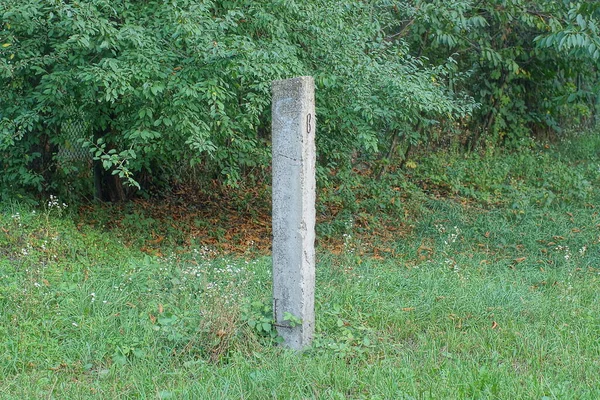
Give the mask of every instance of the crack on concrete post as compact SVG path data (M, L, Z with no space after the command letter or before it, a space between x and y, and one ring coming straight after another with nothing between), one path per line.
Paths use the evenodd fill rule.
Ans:
M294 162L299 162L299 160L295 158L289 157L285 155L281 154L277 154L277 156L282 157Z

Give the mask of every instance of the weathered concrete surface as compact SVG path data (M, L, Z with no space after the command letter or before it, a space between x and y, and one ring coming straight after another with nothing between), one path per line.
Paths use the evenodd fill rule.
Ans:
M310 345L313 337L314 329L315 249L315 198L316 194L315 179L315 130L314 81L312 77L299 77L272 82L272 159L273 181L272 199L273 239L272 249L273 257L273 281L274 313L278 332L284 339L284 345L296 350L300 350ZM290 322L284 320L284 313L289 313L303 321L299 326L291 327Z

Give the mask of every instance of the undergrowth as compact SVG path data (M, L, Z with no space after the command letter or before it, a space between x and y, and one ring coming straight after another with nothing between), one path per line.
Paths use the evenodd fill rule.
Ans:
M261 231L237 231L224 223L235 216L219 215L213 229L222 228L222 236L205 241L200 230L181 230L182 216L135 206L112 213L109 208L79 209L54 198L38 210L19 204L3 204L0 216L0 398L373 398L377 399L448 398L598 398L597 372L600 365L600 266L599 161L597 136L575 138L563 152L534 146L518 154L491 153L487 156L439 154L417 160L408 177L393 169L380 183L358 173L345 189L332 185L321 192L316 301L316 333L312 347L299 355L281 348L272 322L270 258L250 244ZM351 191L354 208L342 207Z

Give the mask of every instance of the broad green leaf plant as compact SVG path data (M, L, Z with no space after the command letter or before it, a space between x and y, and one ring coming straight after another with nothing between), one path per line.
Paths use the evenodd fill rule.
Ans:
M198 168L202 174L235 186L249 170L269 166L270 86L272 80L310 74L316 77L319 121L318 142L320 164L329 168L348 163L354 153L377 158L392 146L398 135L419 139L415 127L432 124L441 119L460 119L472 113L474 102L446 85L446 77L455 67L448 59L436 66L426 66L419 57L411 56L403 38L389 39L385 32L395 13L389 2L305 1L192 0L164 1L100 0L68 1L5 0L0 7L0 75L5 89L0 94L0 150L2 154L0 192L5 198L8 194L47 191L74 193L71 188L90 189L78 183L89 178L86 164L76 166L59 151L70 139L64 127L74 119L85 120L82 138L97 165L135 185L178 179L185 168Z

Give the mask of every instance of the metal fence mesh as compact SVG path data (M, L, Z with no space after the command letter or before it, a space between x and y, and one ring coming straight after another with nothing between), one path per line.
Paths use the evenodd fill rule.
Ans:
M64 142L59 146L58 157L61 160L74 162L79 161L87 161L91 160L92 156L88 149L82 146L81 139L88 139L91 133L91 124L88 122L86 114L74 106L71 106L69 112L71 116L68 120L62 123L61 132Z

